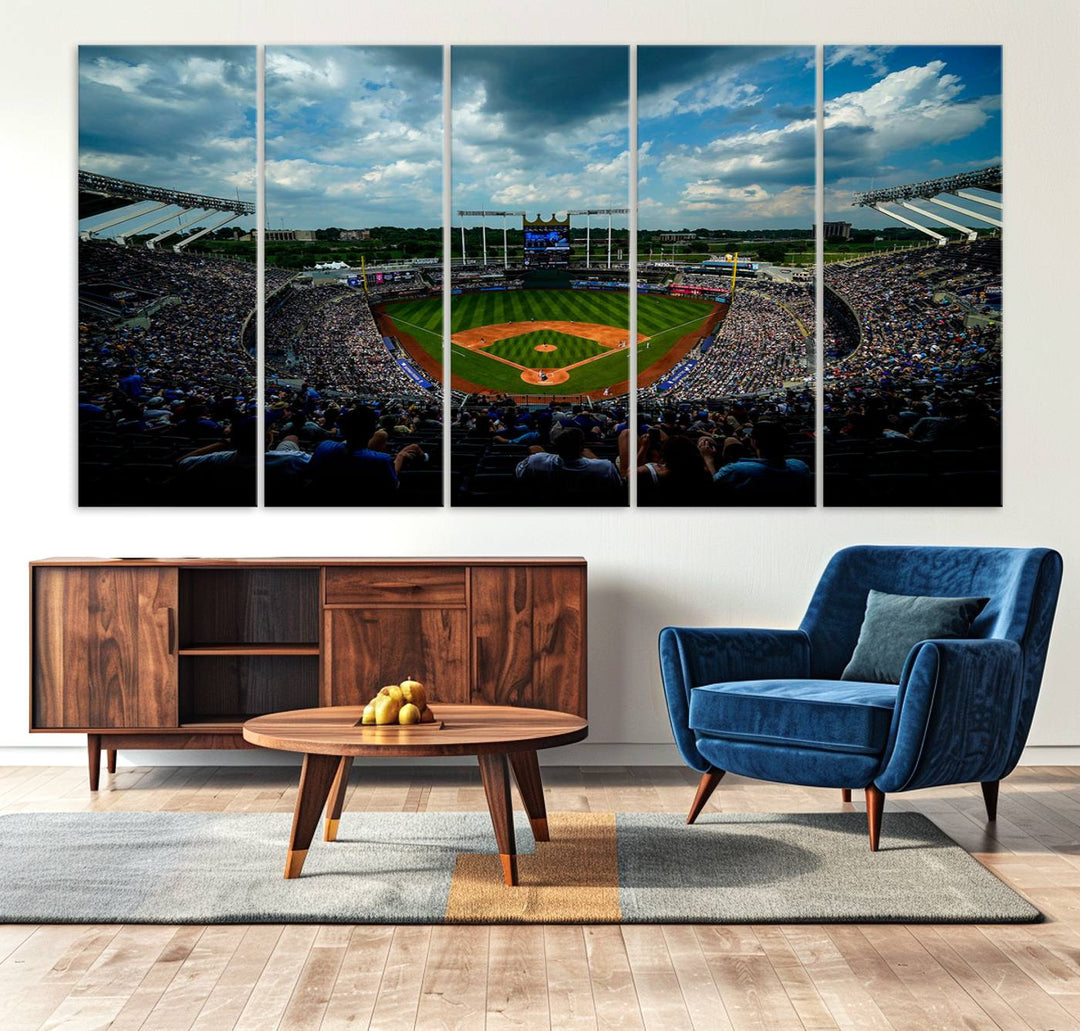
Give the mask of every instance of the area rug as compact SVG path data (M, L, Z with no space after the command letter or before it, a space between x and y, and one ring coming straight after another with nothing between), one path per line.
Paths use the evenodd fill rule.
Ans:
M64 923L565 923L1034 922L1042 915L919 813L886 813L880 852L868 850L864 816L858 813L778 814L705 814L690 828L679 815L644 813L554 813L549 818L551 842L534 844L527 820L516 814L520 886L505 887L487 812L344 813L336 842L313 841L300 879L282 878L290 814L112 812L104 813L23 813L0 816L0 921Z

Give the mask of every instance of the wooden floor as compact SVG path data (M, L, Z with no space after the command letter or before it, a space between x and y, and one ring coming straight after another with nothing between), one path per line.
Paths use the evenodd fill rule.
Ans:
M249 1029L289 1028L488 1029L521 1028L786 1029L1080 1028L1080 768L1021 768L1003 784L998 822L988 828L978 785L919 792L887 801L883 835L888 838L888 812L910 808L924 813L1048 915L1047 923L1026 926L526 926L522 927L242 926L0 926L0 1028ZM83 769L52 767L0 767L0 812L88 810L291 811L298 771L287 768L127 768L103 777L101 793L91 797ZM686 811L695 778L680 768L547 768L548 810ZM470 768L355 768L345 810L394 811L485 809L478 773ZM728 777L707 808L731 811L821 811L841 808L839 792L771 785Z

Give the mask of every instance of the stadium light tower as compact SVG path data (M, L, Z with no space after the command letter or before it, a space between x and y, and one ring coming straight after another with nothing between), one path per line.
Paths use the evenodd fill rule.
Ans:
M589 259L590 233L589 229L592 215L608 215L607 252L607 267L611 269L612 241L612 215L617 214L625 214L629 213L629 208L604 208L602 209L574 209L566 211L568 215L585 215L587 219L587 252L586 257L588 266Z
M486 226L486 220L487 216L503 217L504 249L504 268L508 266L506 216L526 216L526 211L496 210L481 209L475 210L458 209L457 214L461 219L462 261L463 265L465 261L465 229L464 220L466 216L480 217L482 229L482 244L483 264L487 265Z

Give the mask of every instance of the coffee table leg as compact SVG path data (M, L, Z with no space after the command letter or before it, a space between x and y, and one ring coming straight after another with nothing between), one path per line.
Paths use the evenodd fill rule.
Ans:
M348 785L349 777L353 762L353 756L343 756L340 760L327 802L324 840L328 842L336 841L339 822Z
M286 879L299 877L316 827L327 800L331 785L339 766L339 757L319 754L305 754L289 844L285 874Z
M509 753L509 758L523 803L529 818L535 841L546 843L549 839L546 808L537 754L535 751Z
M502 753L478 755L479 767L503 867L505 883L513 887L518 882L516 847L513 823L507 756Z

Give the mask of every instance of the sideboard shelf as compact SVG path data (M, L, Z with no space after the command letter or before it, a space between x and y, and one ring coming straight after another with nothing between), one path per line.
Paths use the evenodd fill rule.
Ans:
M243 748L242 724L251 717L292 709L363 704L382 686L411 676L424 682L433 703L483 703L548 708L586 716L586 564L583 558L463 558L407 559L318 558L52 559L31 563L31 731L87 734L91 788L97 788L101 748L107 751L111 770L118 748Z
M178 648L178 656L205 657L250 655L259 656L318 656L321 650L319 644L228 644L196 645Z

